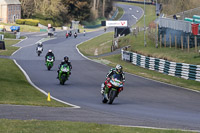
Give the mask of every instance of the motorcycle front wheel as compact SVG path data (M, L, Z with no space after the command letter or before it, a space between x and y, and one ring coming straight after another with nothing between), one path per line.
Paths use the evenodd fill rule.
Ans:
M112 89L109 93L109 97L108 104L112 104L117 94L117 91L113 90Z

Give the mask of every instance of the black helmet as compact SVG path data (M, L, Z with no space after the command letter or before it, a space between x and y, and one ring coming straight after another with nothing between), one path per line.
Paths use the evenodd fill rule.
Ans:
M66 55L64 58L64 61L68 61L69 59L68 55L67 57Z
M116 67L116 72L120 74L122 73L122 69L123 69L121 65L117 64Z

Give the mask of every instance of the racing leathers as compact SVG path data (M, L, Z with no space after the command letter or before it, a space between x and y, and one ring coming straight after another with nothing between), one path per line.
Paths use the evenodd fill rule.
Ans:
M120 74L121 76L121 80L124 84L125 80L125 75L122 71L121 73L117 72L116 68L112 68L106 76L106 81L104 83L103 85L102 83L101 90L102 95L104 93L106 84L107 84L112 77L112 75L116 73L116 74Z

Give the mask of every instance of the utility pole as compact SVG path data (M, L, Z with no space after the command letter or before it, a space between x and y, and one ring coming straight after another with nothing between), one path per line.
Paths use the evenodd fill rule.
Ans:
M146 36L146 30L145 17L145 6L146 0L144 0L144 45L146 48L146 39L145 34Z
M158 36L157 30L158 26L157 28L158 25L156 21L156 25L155 29L156 27L155 38L156 44L156 48L158 48L158 37L157 34ZM156 1L156 13L157 19L158 21L157 8L157 0Z

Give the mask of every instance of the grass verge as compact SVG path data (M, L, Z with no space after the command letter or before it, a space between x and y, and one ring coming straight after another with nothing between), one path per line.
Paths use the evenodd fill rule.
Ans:
M12 53L19 49L19 47L15 47L11 45L18 43L20 40L5 40L5 44L6 50L0 50L0 55L10 56Z
M111 125L107 125L91 123L74 122L54 121L48 121L28 120L9 120L1 119L0 122L1 123L0 128L2 133L10 132L15 133L23 132L24 133L36 132L39 133L44 133L48 132L49 133L67 133L65 132L72 133L148 133L185 133L184 131L174 130L170 130L150 129L137 128L129 127L123 127ZM187 133L191 133L189 132L187 131Z
M147 56L156 57L154 58L159 58L175 62L192 64L199 65L200 65L200 56L199 54L194 52L195 50L195 48L191 48L189 53L187 50L188 49L182 50L179 48L175 49L173 46L172 48L166 47L161 47L155 48L155 43L146 36L147 45L148 46L144 47L144 32L140 32L137 36L138 37L135 37L131 35L121 38L119 44L120 47L128 45L131 45L131 49L128 50L133 51L141 54Z
M0 57L0 67L1 65L0 74L0 86L1 84L0 91L0 104L8 104L27 105L46 106L61 107L65 107L68 105L65 105L54 100L50 100L52 101L50 102L47 101L47 97L43 94L30 85L23 74L19 69L14 63L12 60L6 59L1 59Z
M109 53L111 49L112 42L113 32L108 32L110 33L103 34L103 35L93 39L87 42L85 42L78 46L79 49L81 53L82 53L87 56L91 56L98 55L106 53Z
M13 24L0 23L1 25L12 26L20 26L20 32L39 32L40 30L40 28L36 26L23 25ZM9 27L6 28L9 29Z
M114 20L119 20L122 16L124 14L124 10L120 7L116 7L118 8L118 13Z

